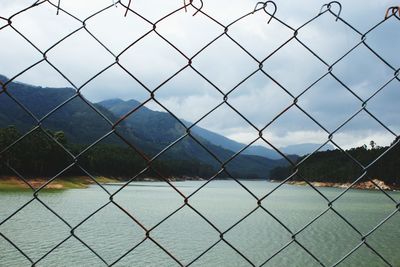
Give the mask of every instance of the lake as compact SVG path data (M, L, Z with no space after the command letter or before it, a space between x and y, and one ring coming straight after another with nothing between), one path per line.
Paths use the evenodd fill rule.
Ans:
M298 243L292 242L292 234L274 219L271 214L280 220L294 233L305 226L328 207L328 202L310 187L289 185L284 185L262 201L262 205L269 213L259 207L252 214L223 235L225 241L219 241L219 233L187 205L150 232L149 236L186 266L214 244L209 251L194 262L192 266L252 266L235 251L227 242L257 266L262 264L287 244L287 247L267 262L264 266L322 266L306 250L316 256L324 266L332 266L361 242L361 236L331 209L295 236ZM111 203L80 225L74 232L77 237L88 245L109 264L113 263L139 243L136 248L115 264L115 266L179 266L150 239L145 240L145 231L127 215ZM35 262L50 250L70 235L70 229L66 224L35 200L8 221L0 225L0 232L11 240ZM189 199L189 203L219 229L224 232L257 207L257 201L234 181L213 181ZM184 203L184 199L165 183L153 182L135 182L116 195L114 200L149 230ZM333 203L333 208L364 235L397 209L396 204L380 191L351 190ZM74 228L89 215L108 202L109 196L98 186L92 186L86 189L45 192L39 194L39 198ZM36 266L107 266L76 238L71 237L39 262ZM396 212L388 221L367 237L366 242L393 266L400 266L400 213ZM32 198L32 194L28 192L0 192L0 222ZM342 262L340 266L388 266L363 243L359 249ZM0 236L0 266L31 266L30 262ZM242 181L257 197L264 196L279 184L263 181ZM177 188L187 196L205 183L199 181L174 182ZM333 199L344 190L334 188L318 188L328 199ZM114 193L120 185L107 185L106 189ZM400 196L399 192L388 192L398 203Z

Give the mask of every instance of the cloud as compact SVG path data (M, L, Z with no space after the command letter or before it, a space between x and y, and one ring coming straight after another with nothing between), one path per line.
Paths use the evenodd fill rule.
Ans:
M73 18L61 12L57 17L55 7L47 2L18 15L12 19L13 26L43 52L64 37L83 26L83 20L90 33L82 29L48 51L47 58L58 70L44 62L24 73L17 80L38 85L58 87L72 86L56 70L60 71L78 88L85 84L81 92L94 102L110 98L134 99L145 101L151 96L147 90L153 90L162 85L155 93L156 98L179 117L194 122L224 100L223 93L230 92L226 101L258 128L263 128L283 110L293 103L293 98L301 94L297 103L307 114L294 106L264 130L264 134L279 146L305 142L310 143L326 140L326 134L308 115L317 120L329 131L333 131L362 107L364 101L373 96L366 105L369 111L396 133L400 130L399 122L396 117L400 110L397 103L400 96L399 83L396 79L374 96L375 92L393 77L394 70L384 63L362 44L339 62L334 63L361 40L361 35L340 22L335 22L335 17L327 14L299 30L297 38L321 58L316 57L299 42L292 40L263 63L264 74L259 71L243 82L246 77L259 68L258 63L293 36L293 31L274 20L267 24L269 17L262 10L236 23L229 28L228 35L241 44L245 51L225 35L196 55L202 48L224 31L224 27L242 15L252 11L256 1L231 0L211 1L204 0L204 11L216 18L223 26L200 14L193 17L194 9L190 7L187 14L182 10L158 23L156 28L161 37L154 32L140 40L152 28L152 24L170 12L182 7L182 1L156 1L136 0L131 7L145 18L130 13L124 18L125 8L112 6L112 0L92 1L62 0L61 7L77 17ZM0 42L7 45L0 52L1 59L0 73L12 77L37 62L43 60L42 55L10 27L0 30ZM199 123L203 127L215 131L242 142L251 142L258 133L245 120L225 104ZM361 114L336 133L343 146L348 147L359 145L374 137L381 145L391 143L394 136L369 115ZM356 1L344 0L341 16L363 33L382 20L387 7L395 4L395 1ZM366 43L381 55L395 69L400 68L400 58L394 56L400 43L398 32L399 20L390 20L367 35ZM276 15L295 29L320 11L321 1L286 1L276 0L278 8ZM0 16L7 17L34 2L20 0L0 2ZM339 81L328 75L305 92L309 86L328 73L329 66L324 64L332 65L332 72ZM195 70L188 67L164 84L165 80L187 65L194 55L192 65ZM152 101L149 107L160 111L164 109ZM112 64L115 64L94 79L89 79ZM122 52L118 61L125 69L118 66L114 58ZM89 17L105 7L109 7L93 17ZM136 39L135 45L123 52ZM91 32L101 43L90 37ZM332 10L337 13L337 7L333 5ZM170 43L165 42L162 38L168 39Z

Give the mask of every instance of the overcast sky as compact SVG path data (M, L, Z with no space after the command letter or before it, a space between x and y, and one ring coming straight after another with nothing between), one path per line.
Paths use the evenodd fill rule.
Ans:
M153 32L125 52L120 58L120 63L150 90L157 88L161 83L187 64L185 58ZM80 87L97 73L115 61L114 57L100 45L83 29L48 51L48 60L63 72L76 87ZM191 69L187 68L155 92L156 98L179 117L189 121L196 121L223 100L223 95ZM193 66L223 92L228 92L258 68L258 63L245 53L225 35L193 59ZM281 111L293 102L293 98L265 75L259 71L229 95L228 102L258 127L262 128ZM328 68L294 39L265 62L263 69L291 93L296 96L327 72ZM362 103L340 84L328 75L299 98L298 104L331 132L361 107ZM332 73L365 101L394 76L394 72L362 45L333 67ZM46 2L13 18L12 25L32 41L41 51L45 51L62 38L83 24L62 12L57 16L55 7ZM188 13L181 11L157 24L157 31L190 58L209 42L223 32L223 28L200 13L193 17L194 8L189 8ZM359 35L329 14L325 14L299 31L298 38L307 45L328 64L332 64L360 41ZM132 13L124 17L125 8L118 5L108 9L86 21L87 29L109 48L112 53L117 54L152 28L150 24ZM262 60L283 43L293 36L293 32L274 19L267 25L268 15L260 11L230 26L228 33L257 59ZM273 124L265 130L264 135L278 146L300 143L323 143L329 135L294 106ZM111 98L133 99L144 101L149 98L149 93L118 66L113 66L81 89L83 95L95 102ZM42 55L9 27L0 30L0 60L0 73L12 77L41 59ZM388 145L395 137L364 112L333 136L335 141L347 148L367 144L373 139L380 145ZM399 1L380 1L343 0L341 17L363 33L383 19L387 8ZM258 136L254 129L227 106L224 105L198 124L241 142L248 143ZM400 131L400 84L396 79L368 102L367 108L398 135ZM400 45L400 21L392 18L366 36L366 42L396 69L400 68L400 57L397 50ZM293 28L297 28L318 13L324 1L276 1L278 8L276 16ZM253 10L256 1L238 0L204 0L203 10L225 25ZM132 0L132 8L152 23L183 5L183 0ZM42 63L20 76L15 80L41 86L62 87L72 86L46 63ZM61 0L61 7L81 20L112 4L112 0ZM0 1L0 16L6 18L37 0ZM157 110L163 109L152 101L147 107ZM0 20L0 28L6 21ZM333 11L337 11L339 7L333 6Z

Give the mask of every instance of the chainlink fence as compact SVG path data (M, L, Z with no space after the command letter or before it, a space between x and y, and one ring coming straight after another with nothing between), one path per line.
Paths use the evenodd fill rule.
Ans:
M319 265L327 266L318 255L313 253L296 238L303 232L328 212L333 212L359 235L359 243L344 256L337 259L334 266L339 265L352 254L362 247L367 248L381 260L382 265L395 266L369 243L368 237L383 225L400 210L400 204L391 195L372 180L383 196L391 201L393 212L368 232L361 231L341 214L335 207L335 203L340 199L358 182L365 177L372 166L395 146L399 143L398 135L375 116L368 108L368 103L379 92L392 82L400 82L398 66L393 66L368 44L368 35L386 22L400 19L400 8L391 6L382 20L367 31L362 33L340 16L342 8L341 4L336 1L323 5L319 13L299 27L295 28L279 18L277 11L278 7L273 1L259 2L254 9L228 24L222 23L204 10L202 1L186 0L180 8L160 18L154 22L135 11L135 1L117 1L82 20L74 16L64 9L62 1L39 0L7 18L1 16L0 33L5 30L12 30L26 41L33 49L41 54L42 58L2 84L0 93L8 96L36 122L35 126L0 152L3 162L7 152L35 131L41 131L51 139L70 157L72 163L38 188L33 185L10 165L6 166L32 189L32 198L0 222L0 227L34 202L38 203L53 214L69 228L71 234L38 259L34 259L13 241L13 236L0 231L0 236L19 253L20 257L26 258L34 266L40 264L46 257L50 257L55 250L71 239L76 239L107 266L115 265L146 241L151 241L179 265L192 265L205 255L219 243L225 244L252 266L257 265L238 248L225 238L226 234L256 211L262 211L270 216L285 229L291 237L284 246L265 259L261 266L268 265L272 259L279 257L290 245L295 243ZM309 187L320 195L325 201L325 210L295 232L282 220L275 216L263 203L273 193L298 174L299 166L320 149L330 143L346 155L348 159L362 168L363 172L359 177L354 177L354 182L333 199L328 198L305 177L301 177ZM74 226L43 201L40 194L48 185L73 166L79 168L97 184L108 196L108 202ZM145 160L147 166L114 192L110 192L91 175L80 163L80 158L90 149L112 134L117 136ZM132 245L131 249L112 262L108 261L75 232L92 217L106 207L110 206L123 212L145 232L141 242ZM182 205L150 229L115 200L115 196L141 175L151 170L181 197ZM136 112L150 101L154 101L178 121L186 130L185 134L170 144L155 156L150 157L119 133L117 127L128 117ZM220 164L220 170L211 177L207 177L203 185L187 196L164 175L161 170L153 167L153 162L185 138L191 138L214 158ZM117 67L125 72L148 92L148 99L115 122L111 122L105 115L81 94L81 88L112 67ZM281 155L293 168L293 173L281 182L271 191L262 197L256 196L242 181L230 174L227 165L251 145L259 141L265 142ZM42 122L76 98L80 99L109 124L109 132L76 155L71 152L42 126ZM40 118L36 116L7 89L8 84L42 63L46 63L63 77L77 93ZM184 264L152 235L153 231L184 208L189 208L214 229L220 239L194 258L189 264ZM157 99L157 92L169 81L182 73L186 69L192 70L220 94L220 103L210 110L190 126L180 119ZM228 228L220 229L203 214L191 204L191 198L222 173L225 173L254 199L254 209ZM120 63L120 58L142 40L147 38L150 34L155 34L187 61L187 64L155 88L150 88ZM257 133L258 137L227 160L222 160L192 134L192 129L221 106L227 107L239 116ZM47 55L60 44L80 32L86 32L114 58L114 62L105 67L79 88ZM297 109L314 122L327 136L326 142L308 156L299 162L294 161L277 148L264 134L270 125L289 110L293 108ZM262 128L256 126L230 102L230 96L239 86L257 74L264 75L273 82L292 99L291 103ZM298 101L317 83L327 77L333 78L355 98L359 101L359 110L346 119L333 131L328 130L315 118L301 107ZM223 37L227 38L259 66L227 92L215 83L193 64L209 47ZM325 66L324 74L297 95L292 94L290 89L286 87L263 68L264 64L275 54L290 43L296 43L308 51ZM364 165L333 140L334 135L361 112L365 112L392 135L395 142L381 155L368 165ZM368 98L362 98L335 74L334 67L352 52L363 46L381 62L393 71L393 76L379 88ZM52 5L55 13L67 15L82 25L59 40L46 50L42 50L13 24L13 20L32 9L38 9L45 4ZM152 28L124 49L118 54L113 53L86 25L87 21L114 7L114 5L124 8L124 16L136 16ZM321 16L333 16L332 23L341 23L359 37L359 42L353 47L345 52L332 64L328 63L306 43L299 38L299 31ZM278 24L286 30L292 32L292 36L261 60L255 56L230 34L230 30L234 25L260 12L265 14L265 23ZM212 23L219 32L212 41L202 44L202 48L191 56L179 49L179 44L175 44L158 31L158 27L169 17L175 16L179 12L186 12L194 16L203 16Z

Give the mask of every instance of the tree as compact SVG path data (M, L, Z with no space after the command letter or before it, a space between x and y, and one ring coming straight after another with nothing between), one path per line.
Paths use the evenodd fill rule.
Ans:
M20 137L20 133L19 132L15 126L9 126L9 127L1 129L0 130L0 151L4 150L14 142ZM3 152L0 156L0 174L4 172L6 168L5 166L10 164L11 162L15 162L17 158L16 155L15 151L9 149L8 150Z
M371 140L370 143L371 149L375 149L376 144L375 141Z

